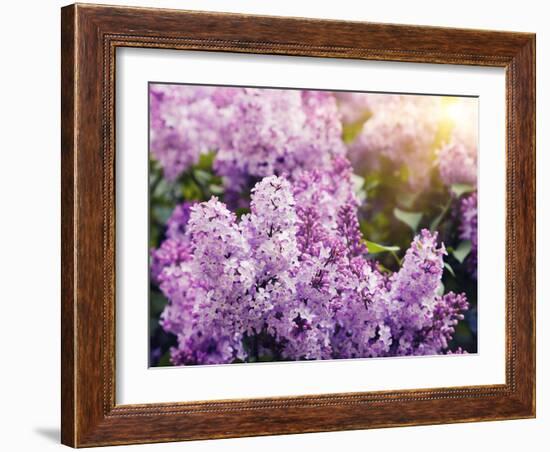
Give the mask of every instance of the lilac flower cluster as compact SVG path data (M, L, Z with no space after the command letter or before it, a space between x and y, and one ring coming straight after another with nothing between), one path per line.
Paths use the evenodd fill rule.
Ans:
M475 187L477 184L477 159L478 149L477 102L471 99L464 99L451 105L457 107L460 114L454 119L452 131L449 141L438 150L437 160L440 176L445 185L450 186L454 184L467 184Z
M416 191L426 188L430 180L429 175L435 165L438 169L444 185L462 184L477 185L477 103L475 99L448 100L444 102L441 97L341 92L335 94L344 124L351 124L364 122L362 128L349 145L349 156L354 167L363 170L370 170L378 168L382 157L390 161L396 169L407 168L409 187Z
M214 165L216 172L224 178L225 185L232 190L241 190L250 177L256 178L284 174L291 178L303 169L316 169L327 170L331 168L333 157L345 155L345 147L341 138L342 132L340 119L335 100L330 93L310 91L245 89L236 96L230 113L231 121L228 132L229 140L228 146L219 148Z
M187 237L185 235L185 229L190 216L190 209L193 203L185 202L175 208L167 222L166 229L166 238L158 249L153 250L151 254L151 276L154 282L159 282L159 277L164 267L171 265L176 265L189 259L190 247Z
M424 230L414 240L404 258L402 268L391 276L381 272L369 256L361 236L357 219L357 200L349 189L351 173L348 162L336 160L336 165L329 171L302 171L291 180L280 176L267 176L256 184L251 193L251 212L240 219L215 197L206 202L181 207L172 217L167 239L158 250L153 250L154 276L169 302L161 317L162 328L177 336L178 345L171 350L173 364L204 364L254 360L260 355L270 355L287 360L322 359L447 353L455 326L468 306L465 296L452 293L441 296L439 291L445 248L437 245L437 235ZM257 340L268 336L269 341Z
M197 163L201 154L219 148L225 140L224 130L228 119L218 113L229 105L234 92L228 88L197 86L163 85L151 85L149 93L150 107L150 147L152 154L162 166L165 178L172 181L190 166Z
M151 108L151 149L154 156L160 163L167 179L174 180L183 172L197 162L201 153L216 151L214 171L223 178L226 189L238 192L249 186L251 182L273 174L286 176L292 178L297 171L314 169L329 170L335 157L344 156L346 151L342 138L342 126L336 100L331 93L318 91L152 85L150 90Z
M367 165L371 168L378 166L382 157L390 161L397 168L404 167L408 168L408 180L411 188L417 190L424 188L429 182L428 175L432 167L432 149L434 145L440 122L441 98L436 96L387 95L382 94L355 94L351 99L353 104L344 108L352 108L355 103L362 102L365 109L371 111L372 116L364 123L362 129L349 148L349 156L355 168Z
M453 141L441 148L438 155L438 166L441 179L445 185L450 186L454 184L466 184L476 186L477 182L477 149L460 142Z
M463 240L468 240L472 243L472 248L466 262L469 270L473 277L477 279L478 249L478 227L477 192L462 199L460 207L460 223L459 227L460 237Z

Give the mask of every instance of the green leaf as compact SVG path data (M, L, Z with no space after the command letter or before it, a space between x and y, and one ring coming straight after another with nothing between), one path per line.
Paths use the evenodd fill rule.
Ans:
M385 252L389 252L394 258L399 265L401 265L401 260L396 253L401 249L397 246L387 246L377 243L365 240L369 253L374 254Z
M445 262L444 265L444 267L450 272L452 276L456 278L456 275L453 269L449 263Z
M185 200L202 200L202 192L200 188L192 179L188 178L182 183L181 188L181 194Z
M365 240L369 253L374 254L380 253L383 252L396 252L400 250L400 247L396 246L388 246Z
M395 217L402 222L408 225L415 234L423 214L420 212L410 212L404 211L396 207L393 212Z
M163 179L160 179L156 181L151 186L151 196L154 197L161 198L165 196L170 191L172 187L170 183Z
M418 193L410 192L403 192L398 195L396 201L397 199L398 204L408 209L412 208L412 207L418 196Z
M225 189L221 186L216 184L212 184L209 186L209 190L212 194L216 195L220 195L223 194L224 190Z
M216 153L212 151L212 152L201 154L199 158L199 162L197 163L196 168L197 168L204 171L210 171L212 168L213 163Z
M365 200L366 200L367 195L364 189L365 179L362 177L358 175L354 174L351 175L351 180L353 187L354 192L357 197L361 202Z
M458 245L456 249L452 249L452 253L455 258L461 263L463 263L466 257L470 254L472 247L471 241L465 240Z
M194 171L193 169L193 174L198 183L202 185L206 185L210 182L212 177L211 173L208 172L200 169L195 169Z
M454 184L452 185L451 186L451 191L457 198L463 195L464 194L469 193L475 190L475 187L472 186L467 184Z
M440 281L438 287L436 294L440 296L443 296L445 292L445 288L444 284Z

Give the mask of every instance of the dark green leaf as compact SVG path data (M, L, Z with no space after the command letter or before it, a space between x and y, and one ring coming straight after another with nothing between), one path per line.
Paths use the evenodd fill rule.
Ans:
M150 313L153 317L157 318L164 309L167 303L167 299L163 295L157 291L151 290L150 295Z
M449 272L454 277L456 277L456 275L453 269L450 264L449 265L446 261L444 264L444 266Z
M452 249L452 253L455 258L461 263L463 263L466 257L470 254L472 247L472 245L470 241L466 240L460 243L456 248L457 249Z
M237 208L236 210L236 214L239 218L244 215L250 213L250 209L246 208Z

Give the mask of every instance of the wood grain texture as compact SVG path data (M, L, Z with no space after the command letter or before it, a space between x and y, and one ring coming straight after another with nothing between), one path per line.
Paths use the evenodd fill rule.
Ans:
M365 23L88 5L77 4L62 8L62 422L62 443L76 447L337 430L534 417L535 409L535 36L531 34ZM504 385L203 402L119 406L115 402L115 144L114 99L116 47L141 47L308 56L505 67L506 73L507 136L506 287L506 381Z

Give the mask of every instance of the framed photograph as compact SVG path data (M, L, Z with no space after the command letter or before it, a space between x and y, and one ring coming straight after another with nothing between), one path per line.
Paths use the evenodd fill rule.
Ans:
M535 417L535 38L534 34L75 4L62 8L62 443L77 447L525 418Z

